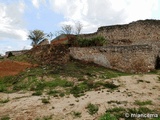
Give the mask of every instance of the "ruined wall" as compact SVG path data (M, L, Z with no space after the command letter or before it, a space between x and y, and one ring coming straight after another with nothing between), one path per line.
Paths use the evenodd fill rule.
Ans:
M49 44L49 43L48 39L45 39L41 41L38 45L45 45Z
M68 41L68 37L65 35L63 34L55 38L51 41L51 44L57 45L60 44L66 44Z
M70 50L70 55L75 59L76 59L89 62L93 62L102 66L113 69L118 70L124 72L130 72L134 73L139 72L147 72L155 69L155 65L156 57L158 53L155 48L151 47L153 46L143 45L134 45L130 46L122 46L98 47L83 47L85 48L71 47Z
M7 57L10 52L15 56L21 55L24 54L30 50L20 50L18 51L8 51L5 53L5 57L6 55Z
M160 20L141 20L139 21L133 22L129 24L122 25L106 26L98 28L98 31L92 34L86 35L84 34L80 36L85 37L93 37L97 35L101 35L105 37L105 38L108 42L109 45L122 45L145 44L149 44L155 42L160 41Z
M35 61L40 64L45 65L47 64L51 66L58 65L56 66L61 65L62 65L66 64L69 60L69 51L68 46L64 45L57 45L47 44L49 45L44 45L33 47L27 54L32 57L33 61Z
M64 44L69 44L70 41L71 43L73 38L75 40L76 39L76 35L71 34L65 35L67 34L63 34L55 38L51 41L51 44L55 45Z

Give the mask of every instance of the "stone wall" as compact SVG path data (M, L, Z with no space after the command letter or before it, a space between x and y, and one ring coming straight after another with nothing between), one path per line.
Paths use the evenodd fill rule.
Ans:
M51 44L57 45L60 44L66 44L68 42L68 38L67 35L63 34L55 38L51 41Z
M76 47L71 47L70 50L70 56L76 59L88 62L92 62L105 67L117 70L124 72L130 72L134 73L141 72L147 72L155 69L156 59L158 54L157 49L151 46L147 45L133 45L131 46L119 46L101 47L82 47L84 48Z
M18 51L7 51L5 54L5 56L8 56L9 53L12 53L12 55L16 56L24 54L30 50L20 50Z
M141 20L139 21L138 21L123 25L120 25L106 26L98 28L98 31L92 34L84 34L80 36L85 37L93 37L97 35L99 35L103 36L107 40L109 45L125 45L142 44L146 44L155 42L160 41L160 20Z
M41 41L38 45L45 45L49 44L49 43L48 39L45 39Z
M66 64L69 60L70 56L69 58L69 51L68 46L64 45L57 45L47 44L49 45L44 45L33 47L28 53L28 55L32 57L32 60L37 62L37 63L42 65L46 65L46 64L50 66L55 66L62 65Z
M68 44L69 45L73 43L73 40L76 40L76 35L70 34L66 35L68 34L62 34L58 36L51 41L51 44L54 45L58 45L65 44L63 45Z

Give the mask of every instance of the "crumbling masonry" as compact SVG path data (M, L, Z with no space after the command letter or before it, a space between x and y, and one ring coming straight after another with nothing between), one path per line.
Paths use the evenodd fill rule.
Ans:
M103 36L107 41L108 45L104 47L82 47L84 48L76 47L71 47L70 50L70 54L73 58L89 62L93 62L108 68L114 69L125 72L130 72L134 73L139 72L148 72L157 68L159 68L159 60L160 34L160 20L140 20L142 21L133 22L129 24L101 27L95 33L91 34L84 34L80 36L83 37L88 38L93 37L99 35Z

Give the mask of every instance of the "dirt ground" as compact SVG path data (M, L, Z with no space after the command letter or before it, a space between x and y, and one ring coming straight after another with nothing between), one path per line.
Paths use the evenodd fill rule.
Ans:
M6 60L8 61L0 61L0 77L6 76L10 76L15 75L19 73L27 68L33 67L33 65L29 63L21 62Z
M130 108L136 108L140 106L134 104L135 100L146 101L146 100L150 100L152 101L152 105L145 106L151 109L160 111L160 82L157 75L153 75L149 74L151 75L141 75L123 76L116 78L110 79L106 79L106 81L108 81L112 82L117 85L121 85L120 86L117 90L111 91L108 89L102 89L98 91L90 91L85 93L85 96L83 96L76 98L71 95L62 97L54 98L56 97L45 95L46 94L39 96L32 96L32 92L28 92L22 91L18 93L9 93L11 94L4 93L0 93L0 99L9 99L9 102L2 104L0 104L0 117L7 115L12 119L15 120L34 120L37 118L42 118L45 116L52 116L52 120L98 120L99 116L100 116L105 113L106 109L111 108L117 107ZM100 107L99 108L98 113L94 115L90 115L87 110L86 107L89 103L96 104ZM42 103L42 98L49 98L47 97L51 98L49 99L50 103L46 104ZM78 112L82 113L80 118L74 116L72 112ZM122 104L112 103L107 103L110 101L118 101Z

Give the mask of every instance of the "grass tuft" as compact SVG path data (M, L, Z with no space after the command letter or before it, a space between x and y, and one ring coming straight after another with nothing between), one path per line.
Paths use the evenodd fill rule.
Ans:
M6 103L10 101L8 97L7 99L1 100L0 99L0 103Z
M99 120L119 120L117 118L109 113L104 114L103 116L101 116Z
M77 119L77 117L80 118L81 116L81 112L75 112L74 110L73 114Z
M152 101L149 100L145 101L141 101L137 100L133 103L136 105L143 106L148 105L152 105Z
M50 103L49 100L50 99L42 98L42 103L46 104Z
M88 104L86 108L88 109L88 113L91 115L92 115L98 112L99 108L98 106L90 103L91 104Z

